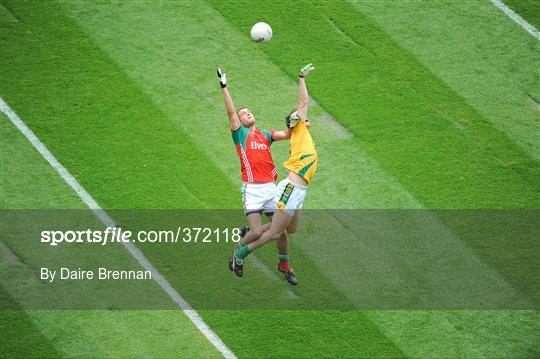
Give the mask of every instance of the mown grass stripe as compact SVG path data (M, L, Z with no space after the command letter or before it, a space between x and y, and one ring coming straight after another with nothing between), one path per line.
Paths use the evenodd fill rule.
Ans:
M29 9L26 2L3 3L22 20L18 23L6 26L0 34L3 48L2 65L2 96L20 111L31 128L104 207L141 208L203 208L211 205L215 208L230 208L237 197L231 183L193 143L183 130L167 121L161 121L166 116L125 75L69 18L57 16L55 21L49 21L53 14L62 14L63 10L55 3L36 3L33 9ZM31 100L21 92L12 90L23 83L41 96ZM209 177L216 179L213 187L199 186ZM37 56L39 61L25 61ZM41 113L37 119L33 113Z
M43 157L76 193L80 198L96 215L106 227L112 227L117 226L112 219L99 205L92 197L54 156L0 96L0 109L21 132ZM188 317L202 334L208 339L225 358L237 358L234 354L210 328L192 307L187 302L169 283L135 246L132 242L121 242L124 246L139 263L144 268L152 273L152 277L159 285Z
M536 120L539 114L535 99L540 98L538 83L540 74L536 65L540 60L540 43L503 17L499 16L499 10L487 2L470 2L458 4L450 2L411 3L395 2L390 3L376 2L351 1L359 11L373 21L398 44L408 51L432 73L438 77L495 127L506 134L517 146L521 148L534 160L540 162L540 123ZM464 132L468 127L462 123L456 123Z
M468 207L513 206L523 198L521 191L528 193L521 205L534 207L539 199L536 193L538 172L536 164L502 133L494 128L461 98L460 94L451 90L412 56L390 40L388 35L343 2L335 1L329 3L263 4L254 9L247 0L231 3L208 2L247 38L251 24L263 18L273 26L275 35L271 42L259 47L278 66L293 78L297 76L291 64L301 61L317 63L317 72L309 80L311 93L328 113L335 115L358 140L353 144L361 146L407 189L427 207ZM478 345L484 334L475 331L473 340L464 336L446 320L443 311L427 315L436 340L417 343L413 340L400 341L402 334L414 336L416 316L409 312L393 317L395 321L403 320L403 328L385 332L384 313L373 312L374 320L391 340L395 338L397 345L409 356L439 356L454 353L459 356L479 356L485 348ZM486 191L485 174L494 170L496 174L487 176L489 181L509 177L509 181L501 182ZM514 195L496 199L490 192L506 191L508 187L513 187ZM296 13L294 30L289 30L292 24L281 14ZM446 151L430 166L421 166L427 159L431 159L440 151ZM510 335L506 342L496 342L502 349L512 345ZM508 162L523 165L514 172L513 167L507 172ZM413 173L427 174L410 181L407 177ZM444 9L436 16L446 16ZM418 191L424 185L427 192ZM478 326L484 320L479 315ZM238 18L238 12L246 15ZM434 142L425 139L438 138ZM446 181L455 175L455 180ZM381 7L389 5L381 2ZM529 327L523 326L526 333Z
M248 34L254 18L265 18L274 25L276 35L271 42L260 47L284 72L295 78L296 72L291 64L301 61L316 62L318 72L309 79L310 93L327 112L339 119L354 136L354 144L362 148L379 163L383 170L395 178L419 201L430 207L443 208L484 207L532 207L538 204L538 182L540 166L502 132L496 128L411 55L350 4L338 1L328 2L315 5L301 2L286 5L279 3L252 9L248 2L239 1L232 4L214 4L215 8L242 32ZM287 31L289 24L279 14L286 8L303 14L301 31ZM335 31L325 17L331 18L348 38ZM249 13L246 17L235 17L236 12ZM309 34L311 41L304 41ZM350 38L357 39L352 44ZM484 181L485 176L491 180Z
M207 46L202 46L201 41L208 41L210 33L231 34L222 30L218 21L207 24L204 19L219 19L219 14L212 15L204 12L213 10L199 3L170 3L156 4L140 2L133 2L128 5L113 4L109 7L99 7L97 13L91 4L77 3L67 3L69 12L109 55L113 59L129 73L131 78L140 85L169 116L171 120L186 128L193 127L191 133L202 140L193 142L198 145L207 146L211 150L221 145L215 138L223 139L224 151L214 151L218 155L231 154L230 162L237 166L237 162L227 128L227 122L219 89L214 80L214 66L211 55L217 43L209 41ZM373 346L364 350L368 353L399 353L385 338L377 335L377 330L368 321L354 324L354 327L367 332L371 341L384 343L384 349ZM253 337L247 341L247 348L242 341L232 339L231 343L236 352L251 355L265 352L255 346ZM340 322L312 324L314 333L322 333ZM222 333L230 333L229 323L218 320L214 328L218 329L221 336L226 339ZM208 67L209 78L193 72L192 66L195 62L202 66ZM271 78L282 88L284 76L273 66ZM285 78L291 96L287 100L295 104L296 90L293 82ZM143 25L133 21L140 12L152 14ZM305 347L300 346L296 348L283 348L283 353L291 355L305 351ZM235 332L249 328L253 323L236 322ZM185 49L186 44L195 44L208 55ZM263 99L265 94L246 87L241 93L248 92ZM274 344L285 339L280 331L271 337ZM331 346L338 351L347 340L343 338ZM255 290L269 288L269 283L265 278ZM172 67L166 59L175 58L176 54L178 58ZM201 39L196 35L204 28L205 38ZM275 325L274 318L267 318L270 327ZM237 177L237 168L227 174ZM179 86L175 78L186 79ZM204 133L197 131L201 125L206 127ZM356 339L354 345L359 345L365 339ZM118 36L129 34L127 39L117 39ZM270 112L277 106L274 104L264 112ZM278 123L283 126L282 116L279 115ZM111 16L117 20L111 22L106 19ZM299 261L302 256L298 254L294 259ZM290 322L294 328L300 324ZM148 38L155 39L152 43L148 43ZM212 103L217 104L218 109L213 108ZM122 28L123 32L117 31L116 27ZM307 320L311 320L313 315L309 314ZM149 66L158 63L164 66ZM210 95L198 96L201 92ZM316 269L310 276L317 275ZM238 75L238 85L242 83ZM271 247L268 252L276 252ZM250 76L241 76L247 80ZM283 144L285 152L288 148ZM300 314L297 318L301 323ZM164 78L163 73L169 74ZM263 85L257 82L257 86Z
M2 331L2 357L31 357L32 355L16 355L27 351L16 348L19 339L24 338L26 345L40 357L62 357L85 356L91 357L124 356L166 357L173 354L191 357L221 357L220 353L194 326L187 316L180 310L170 310L176 305L154 280L139 284L119 283L95 296L88 296L89 288L79 287L82 291L78 295L75 287L68 297L61 291L50 290L36 276L36 270L43 266L88 267L100 266L123 268L139 268L137 261L120 245L86 248L83 252L73 246L45 248L32 240L28 242L7 232L1 239L21 262L8 262L3 247L0 251L4 256L0 263L3 299L7 300L6 306L15 308L16 313L0 310L1 318L14 318L21 317L21 321L5 319L10 329ZM1 137L0 165L2 169L0 195L3 223L13 212L37 208L41 214L53 213L59 209L71 208L77 211L59 211L65 213L86 212L85 225L101 227L103 226L77 195L43 158L0 110L0 129ZM89 300L98 305L101 300L110 294L127 307L134 302L162 303L167 310L113 310L90 310L29 310L25 304L33 298L46 298L53 303L64 300L82 298L81 304L86 308ZM27 324L25 317L31 318L32 325L45 336L45 341L41 341ZM31 222L20 234L31 233L32 224L40 221L41 216L32 217ZM48 354L58 351L58 355Z
M231 140L221 94L215 78L215 53L221 54L220 63L228 73L231 93L237 106L248 105L256 115L261 127L280 129L284 127L284 117L296 103L296 84L267 59L266 55L223 20L219 13L203 3L163 3L159 5L142 2L96 7L90 3L67 3L65 5L68 13L101 47L159 107L169 120L190 136L194 145L204 152L231 182L240 186L238 159ZM331 170L326 166L320 168L316 176L317 185L312 188L306 202L306 208L346 208L417 207L418 203L359 146L353 141L351 134L313 102L310 106L310 117L318 123L312 130L325 162L333 164ZM289 150L287 143L274 143L271 150L281 179L286 173L281 164L286 160ZM155 14L141 25L132 19L140 12ZM265 68L265 81L259 81L260 68ZM238 48L245 49L246 56L238 56ZM210 191L217 180L206 184ZM195 62L200 68L196 73L192 70ZM242 203L233 201L231 206L239 207ZM211 24L205 21L209 18L215 18ZM355 158L353 167L349 163L351 158ZM230 44L224 49L221 43ZM347 181L353 177L357 182ZM220 38L219 43L212 39ZM239 197L235 188L234 195Z
M540 29L540 3L535 0L504 0L504 3L515 12L519 14L523 18L537 29Z
M515 12L507 6L500 0L490 0L492 4L501 10L511 19L524 29L526 31L538 40L540 41L540 33L534 26L530 24Z
M179 39L184 39L184 37L178 36L178 31L172 31L175 30L175 26L173 25L172 28L167 28L162 18L158 18L164 14L157 14L158 19L154 19L154 21L158 21L157 24L163 25L163 33L157 34L152 32L147 32L149 33L145 34L149 36L145 37L153 40L148 43L150 46L142 51L143 54L149 50L151 50L154 48L158 48L164 46L166 51L159 53L157 59L160 56L165 59L176 59L167 51L175 46L169 44L176 44L180 42ZM208 30L210 34L215 34L211 36L203 31L203 35L207 35L199 38L190 38L186 39L187 41L180 43L184 44L188 42L193 46L201 45L201 41L205 38L212 37L223 39L230 31L225 31L221 28L217 29L217 30L212 28L212 24L219 23L218 27L222 25L219 21L215 21L217 16L218 20L220 20L218 16L212 13L210 17L206 12L196 12L193 14L187 12L191 18L192 15L196 20L200 20L200 26L199 24L200 29ZM159 104L159 106L170 106L171 101L170 100L176 97L179 103L179 99L182 98L183 103L188 103L194 99L194 102L189 104L194 107L192 107L192 111L190 111L190 115L198 114L202 112L207 109L198 105L195 101L198 101L198 98L188 97L183 98L180 95L174 95L175 90L176 92L176 88L169 86L156 86L157 90L153 93L154 98L153 98L155 102ZM210 93L217 93L219 96L219 91L216 91L217 89L215 85L215 79L210 80L210 76L207 80L206 75L202 75L195 74L191 70L191 73L187 72L180 77L171 76L172 72L167 71L170 67L163 68L161 67L164 71L164 73L175 81L179 82L175 79L182 78L182 79L187 78L192 79L192 81L201 83L200 87L205 91L202 93L207 93L207 88L211 88L212 92ZM249 72L249 66L253 65L254 66L260 66L264 63L265 70L273 65L263 62L259 62L257 58L257 60L247 66L243 67L241 66L237 66L240 68L238 71L242 70L242 76L243 78L244 71L254 78L256 79L257 73L261 71L255 71ZM355 144L346 143L339 147L332 147L332 152L340 152L348 154L353 153L351 149L355 151L354 153L359 153L357 145L355 148ZM246 42L237 42L235 41L233 42L224 41L219 44L220 45L218 49L210 48L209 51L214 51L221 50L223 43L232 44L236 51L238 51L237 48L243 48L244 45L247 46ZM292 320L288 320L288 322L292 328L299 327L300 329L305 328L300 317L297 321ZM127 63L122 61L116 60L118 62L124 65L124 71L129 71L129 69L133 69L137 67L135 63L130 63L132 62ZM114 15L113 15L112 19L105 17L104 19L104 23L110 22L113 25L120 23ZM164 41L160 41L154 40L158 38L156 35L163 35L165 33L170 34L172 39L168 38L164 39ZM336 177L337 178L333 178L333 182L338 182L338 184L332 183L333 185L337 187L341 185L341 179ZM147 42L141 41L139 39L134 40L136 46L140 46L142 44L147 44ZM176 28L177 27L184 31L189 33L193 29L189 29L189 31L181 25L176 24ZM312 189L315 190L309 195L314 195L310 198L315 198L318 196L316 187ZM113 198L110 202L117 203L122 203L121 198ZM131 76L133 76L136 78L142 76L135 71L131 72ZM324 193L324 195L319 196L323 199L330 196L330 191ZM204 22L204 18L211 19L213 20L211 24L207 24ZM223 111L221 107L217 109L221 115L220 119L224 120L223 119ZM358 198L353 198L354 202L351 203L357 204L362 199ZM249 322L245 327L242 325L243 328L248 327L254 324L256 325L260 323L253 323ZM217 98L213 95L211 95L203 98L206 102L208 98ZM274 324L271 320L265 323L270 327ZM135 28L141 28L140 23L135 22ZM289 83L287 86L292 89L293 87L291 81L287 80ZM154 11L148 11L144 14L154 15ZM168 95L173 93L172 97L160 96L164 93ZM121 13L125 13L125 6L118 11ZM253 351L249 351L249 348L246 348L244 352L247 353L253 353ZM222 105L218 100L222 100L219 97L214 103ZM234 335L232 336L231 343L237 340ZM165 16L169 13L169 9L164 9ZM355 341L357 342L352 343L350 348L354 345L358 345L359 341ZM160 78L159 74L154 78L149 79L151 80L158 79ZM343 341L339 343L345 347L348 346ZM124 41L116 42L116 46L119 44L124 44ZM182 117L178 116L178 122L183 121ZM247 87L252 85L251 81L244 86ZM236 82L240 85L236 89L242 88L241 82ZM202 61L203 57L201 57L201 61L197 62L198 64L205 63ZM336 164L332 167L335 171L338 165ZM379 194L377 199L381 200L382 194ZM245 320L255 320L246 316ZM249 343L251 338L247 337L245 340ZM330 152L328 148L323 148L327 153ZM174 20L174 17L178 14L172 14L172 20ZM351 159L348 159L343 156L344 162ZM108 9L104 9L104 13L108 13ZM161 62L155 62L152 64L161 64ZM320 176L319 175L318 180L320 180L324 177ZM318 344L315 339L313 340L314 344ZM201 17L201 19L196 19L197 15ZM341 317L342 321L348 317ZM256 331L258 327L253 327L254 331ZM209 56L213 59L212 52ZM347 325L349 318L346 324L340 323L342 325ZM83 21L86 18L82 15ZM321 202L324 206L327 203ZM231 324L228 321L225 325ZM319 326L317 322L314 326ZM270 352L262 350L260 352L266 352ZM191 91L188 88L186 92ZM292 333L293 336L298 333ZM209 73L213 73L213 71L209 71ZM255 91L251 87L251 91ZM325 173L321 171L321 175ZM350 192L346 192L346 193L350 195ZM388 202L391 204L396 202ZM263 317L266 313L262 313ZM305 334L309 335L312 333L307 333ZM99 45L103 47L102 43ZM193 61L190 63L192 64L195 62ZM404 193L402 192L399 194L401 195ZM92 12L91 8L90 10L91 14ZM174 24L174 21L170 23ZM148 58L144 59L148 61ZM192 70L192 67L188 68ZM161 76L165 76L162 73ZM270 81L274 81L271 78ZM265 98L262 95L261 98ZM362 158L364 154L361 154ZM233 161L236 161L235 157ZM338 170L333 172L339 172ZM345 196L342 196L342 200ZM290 315L294 317L294 314ZM221 322L220 325L224 325ZM271 342L268 339L267 342ZM306 340L305 343L309 343ZM136 15L134 18L137 19ZM190 48L186 49L189 51ZM206 121L210 124L211 122ZM373 202L376 203L381 203L379 202ZM295 27L295 32L297 29ZM212 43L210 41L210 46ZM277 81L276 81L278 83L282 83ZM344 203L343 201L339 203ZM376 356L381 356L380 354ZM171 41L170 43L167 41ZM347 178L343 179L346 180ZM200 72L203 73L203 71ZM373 344L374 343L368 343ZM266 348L271 349L272 348ZM375 354L372 355L375 356Z
M69 186L76 192L79 197L96 215L106 227L113 227L116 225L107 213L103 211L96 201L92 197L55 157L19 117L0 96L0 109L9 119L13 124L28 140L32 145Z

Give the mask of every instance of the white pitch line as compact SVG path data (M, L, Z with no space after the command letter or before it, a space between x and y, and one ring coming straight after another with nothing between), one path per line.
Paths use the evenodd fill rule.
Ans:
M498 0L491 0L492 4L501 10L509 17L538 40L540 40L540 33L534 26L530 24L520 16L503 3L502 1Z
M106 227L114 227L116 224L112 219L98 204L92 197L82 186L54 156L0 96L0 109L21 132L45 159L77 194L81 199L96 215ZM152 273L152 277L195 325L199 330L214 346L225 358L236 358L236 356L223 342L219 337L204 321L199 315L175 289L170 284L146 258L134 244L130 242L123 242L123 244L128 251L139 263L144 268Z

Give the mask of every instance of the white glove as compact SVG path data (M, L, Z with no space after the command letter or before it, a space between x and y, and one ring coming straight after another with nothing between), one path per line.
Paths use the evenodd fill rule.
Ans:
M217 68L217 75L219 79L221 88L225 88L227 85L226 73L222 73L222 72L220 68Z

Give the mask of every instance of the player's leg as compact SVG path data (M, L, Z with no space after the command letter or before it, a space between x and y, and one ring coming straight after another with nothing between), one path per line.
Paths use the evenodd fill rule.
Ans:
M237 258L242 259L250 253L250 252L272 240L275 240L279 238L289 225L297 209L301 208L307 187L297 185L291 182L291 181L288 177L280 182L275 192L274 201L273 201L279 209L275 213L269 230L264 232L258 240L243 246L237 251Z
M262 233L262 234L257 241L241 246L234 251L232 262L242 264L246 256L256 249L262 246L270 241L278 239L286 230L287 227L293 218L294 217L284 212L279 211L274 214L269 230ZM293 285L297 285L296 279L294 276L294 272L289 268L282 270L287 280Z
M278 269L281 271L290 271L290 269L288 261L289 257L288 250L288 236L287 231L283 231L281 235L276 241L276 245L278 253ZM243 245L248 244L256 240L260 236L249 236L245 235L239 243L239 248ZM262 225L262 232L265 232L270 229L271 224L273 216L273 212L266 213L269 223Z
M255 238L254 236L248 236L247 234L249 233L250 229L249 227L244 227L242 228L247 230L246 231L239 243L239 244L243 245L244 244L248 244L252 242L258 238L259 237ZM270 227L273 214L272 212L272 215L267 216L269 220L269 222L262 225L261 228L261 233L267 231Z
M262 246L270 241L278 239L281 235L286 229L290 222L293 217L281 211L279 211L274 214L269 230L263 232L257 241L244 245L237 249L234 253L234 255L237 260L242 260L253 251L258 248Z
M288 234L286 229L276 241L277 246L278 250L278 261L277 268L284 276L287 281L292 285L297 285L298 283L296 277L292 268L289 264Z
M246 240L246 238L251 241L257 239L262 232L262 221L261 217L265 201L265 195L261 190L262 186L258 184L244 183L242 186L242 199L245 214L251 229L240 242L240 246L242 246L242 242ZM235 258L234 251L230 257L228 263L229 269L234 272L237 276L242 277L243 275L243 261Z
M288 234L291 234L295 232L298 226L301 214L301 209L296 210L287 228L283 233L281 237L276 241L278 248L279 256L279 260L277 268L284 276L287 281L292 285L297 285L298 282L293 269L289 264L288 245ZM288 232L290 228L292 232Z
M249 230L243 238L240 244L247 244L252 242L258 239L263 232L263 228L261 211L253 212L245 214L249 225Z
M276 240L276 245L278 252L278 258L280 263L288 263L288 234L286 230L281 233L280 237Z
M285 274L287 281L293 285L297 285L297 282L291 267L289 265L289 241L288 230L283 231L278 239L276 239L276 245L278 253L278 260L277 269ZM272 218L269 216L270 222ZM292 227L290 223L288 227ZM263 230L264 233L267 230ZM294 221L294 215L293 218Z
M242 244L248 244L258 239L262 232L269 229L269 224L262 225L261 213L264 212L268 217L270 221L272 215L277 208L276 205L271 203L275 195L276 187L274 183L270 182L271 183L257 184L244 184L243 189L244 208L249 225L249 229L240 242ZM260 216L255 217L250 214L256 210Z
M295 233L298 227L300 222L301 214L302 210L301 209L297 209L299 210L296 210L291 222L287 228L287 232L290 234L291 234Z
M301 214L301 210L306 193L307 187L305 186L291 183L290 178L288 178L282 185L282 189L280 197L278 200L278 204L283 211L292 217L292 218L284 233L291 234L295 233L299 225ZM297 285L298 283L293 269L289 266L288 259L288 255L284 256L280 256L280 261L278 265L278 270L284 274L286 280L292 285ZM289 188L292 184L293 188Z
M248 243L259 238L262 232L262 215L261 217L262 209L257 211L253 211L246 213L246 217L250 226L250 229L246 235L240 240L239 244L239 248ZM243 277L244 272L243 265L243 260L235 258L235 250L230 257L228 262L230 270L234 272L238 277Z
M279 238L286 229L290 222L292 217L285 213L280 211L279 211L274 214L270 227L267 231L263 232L259 239L243 247L249 247L248 255L252 251L258 248L271 241Z
M291 222L297 209L301 208L306 191L304 186L298 186L294 184L289 180L285 179L279 184L276 198L281 205L280 209L274 215L269 229L263 233L256 241L243 245L235 250L233 256L233 262L239 264L243 264L244 258L256 249L264 245L270 241L276 240L282 236ZM281 271L285 273L288 281L287 274L291 275L293 279L290 283L295 285L296 283L292 269L288 268Z
M276 241L276 245L278 253L278 267L280 266L283 268L288 268L288 235L287 231L283 231L279 238ZM267 201L264 205L265 214L266 214L270 222L272 222L273 214L279 211L277 205L276 201L276 197L278 193L278 189L275 185L268 188L268 194ZM270 228L268 225L268 228L263 228L263 233Z

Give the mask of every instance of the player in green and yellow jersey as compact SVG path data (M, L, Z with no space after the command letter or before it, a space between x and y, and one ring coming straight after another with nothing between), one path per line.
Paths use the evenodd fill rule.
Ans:
M251 252L270 241L277 239L285 232L291 234L295 232L298 226L300 218L300 209L302 208L308 185L312 180L318 164L318 157L315 145L309 131L310 123L307 117L307 112L309 100L305 78L314 68L311 63L300 69L298 84L298 107L286 117L287 126L292 129L290 140L290 152L289 159L284 163L284 167L288 169L288 177L280 182L277 187L276 201L279 211L275 213L270 227L256 240L239 248L235 251L234 256L237 260L241 261ZM278 264L278 270L282 272L289 283L296 285L297 281L294 272L287 262L283 261Z

